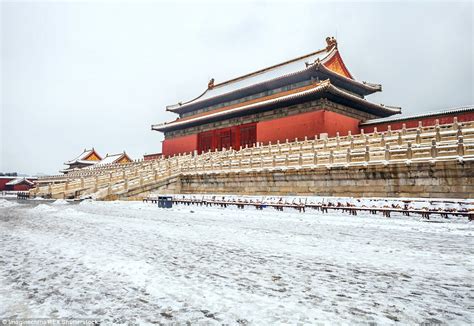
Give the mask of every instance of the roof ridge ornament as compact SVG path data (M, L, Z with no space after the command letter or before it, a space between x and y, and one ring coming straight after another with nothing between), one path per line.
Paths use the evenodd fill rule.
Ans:
M328 37L330 36L326 37L327 46L326 47L326 51L330 51L333 48L337 48L337 42L335 38L333 37Z
M208 83L208 88L209 90L214 88L214 78L211 78L209 82Z

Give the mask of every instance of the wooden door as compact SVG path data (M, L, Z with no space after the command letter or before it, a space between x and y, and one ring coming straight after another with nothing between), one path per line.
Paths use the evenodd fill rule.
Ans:
M218 142L217 147L219 150L224 149L222 148L228 149L232 146L231 135L231 130L229 129L227 130L223 130L219 131L218 136Z
M244 148L247 144L249 148L250 147L253 146L256 142L256 126L254 123L253 125L249 125L243 126L240 129L240 145Z
M213 132L207 132L199 134L198 139L198 149L199 153L207 152L208 151L213 149L212 142L213 144Z

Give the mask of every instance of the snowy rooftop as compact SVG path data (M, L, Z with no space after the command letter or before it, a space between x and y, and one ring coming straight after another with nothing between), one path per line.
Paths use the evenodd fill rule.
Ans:
M386 114L394 114L399 113L401 109L397 107L386 106L382 104L373 103L349 93L332 85L330 81L326 80L303 90L286 95L275 97L255 103L245 104L231 108L223 108L208 112L200 115L187 118L181 118L169 123L153 125L152 128L154 130L163 131L169 128L186 125L212 118L221 118L233 114L255 109L261 107L271 105L285 101L293 100L297 98L319 94L325 92L338 95L352 101L369 108L381 115Z
M89 149L84 149L84 151L75 158L71 160L64 163L65 164L67 165L77 163L91 163L93 164L97 162L95 162L86 160L88 157L94 153L100 158L100 156L95 151L93 147L92 149L88 150Z
M124 151L123 153L113 154L107 154L105 158L101 160L98 164L101 165L109 164L114 163L121 159L122 157L126 156L126 153Z
M17 178L15 179L10 181L5 185L11 186L20 184L24 182L30 185L33 185L34 183L30 181L25 178Z
M368 120L360 125L366 125L397 121L402 120L406 120L420 118L433 116L450 114L467 112L474 111L474 105L468 105L466 106L456 107L443 110L423 113L412 115L408 115L402 114L385 118L383 118Z
M331 57L337 50L334 46L329 50L325 49L319 50L303 56L278 64L223 82L216 84L208 89L198 97L190 101L175 105L169 106L168 109L172 111L179 108L183 105L200 102L212 98L254 85L258 84L284 76L292 74L308 69L306 63L313 63L318 60L320 61L324 61Z

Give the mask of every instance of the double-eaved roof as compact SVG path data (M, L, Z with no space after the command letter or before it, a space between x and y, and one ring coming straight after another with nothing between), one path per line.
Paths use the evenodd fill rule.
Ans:
M168 106L167 110L179 114L179 118L172 122L152 125L152 130L168 131L194 124L202 123L204 120L224 118L258 108L267 105L286 102L299 98L308 97L315 95L320 97L329 93L334 97L342 97L344 101L353 102L363 110L378 116L384 117L400 112L400 108L386 106L365 101L364 96L381 90L381 85L355 80L345 65L339 53L336 41L332 39L326 48L220 83L214 84L214 80L210 81L207 89L199 96L191 100ZM287 85L296 85L290 91Z
M199 124L204 121L209 122L238 115L244 112L255 112L264 107L272 106L272 108L281 105L290 105L294 102L306 98L309 100L337 97L351 103L352 106L361 108L373 114L382 115L392 115L400 112L400 108L373 103L355 95L353 95L333 85L328 79L324 81L290 91L280 93L255 100L229 106L179 119L163 125L156 125L152 126L153 129L161 131L176 129L177 128Z
M108 164L123 163L131 162L133 160L124 152L116 154L107 154L103 159L93 148L89 150L86 149L79 155L75 158L71 160L64 163L70 167L59 171L62 173L67 173L79 170L83 168L90 168L94 167Z

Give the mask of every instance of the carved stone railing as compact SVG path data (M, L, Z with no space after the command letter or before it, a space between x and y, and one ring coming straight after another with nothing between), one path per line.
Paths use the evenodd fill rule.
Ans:
M65 175L42 178L37 181L37 187L31 191L35 196L72 197L93 195L97 198L103 198L113 194L121 194L151 185L181 174L224 173L229 171L298 169L343 166L347 167L359 165L405 163L442 160L462 160L474 157L474 122L459 123L455 120L452 124L407 129L403 128L395 131L390 130L380 133L376 131L370 134L349 135L342 137L338 136L326 139L309 139L280 143L263 145L259 144L236 151L231 149L200 154L192 153L177 155L169 158L146 161L141 160L124 164L112 164L85 169Z

